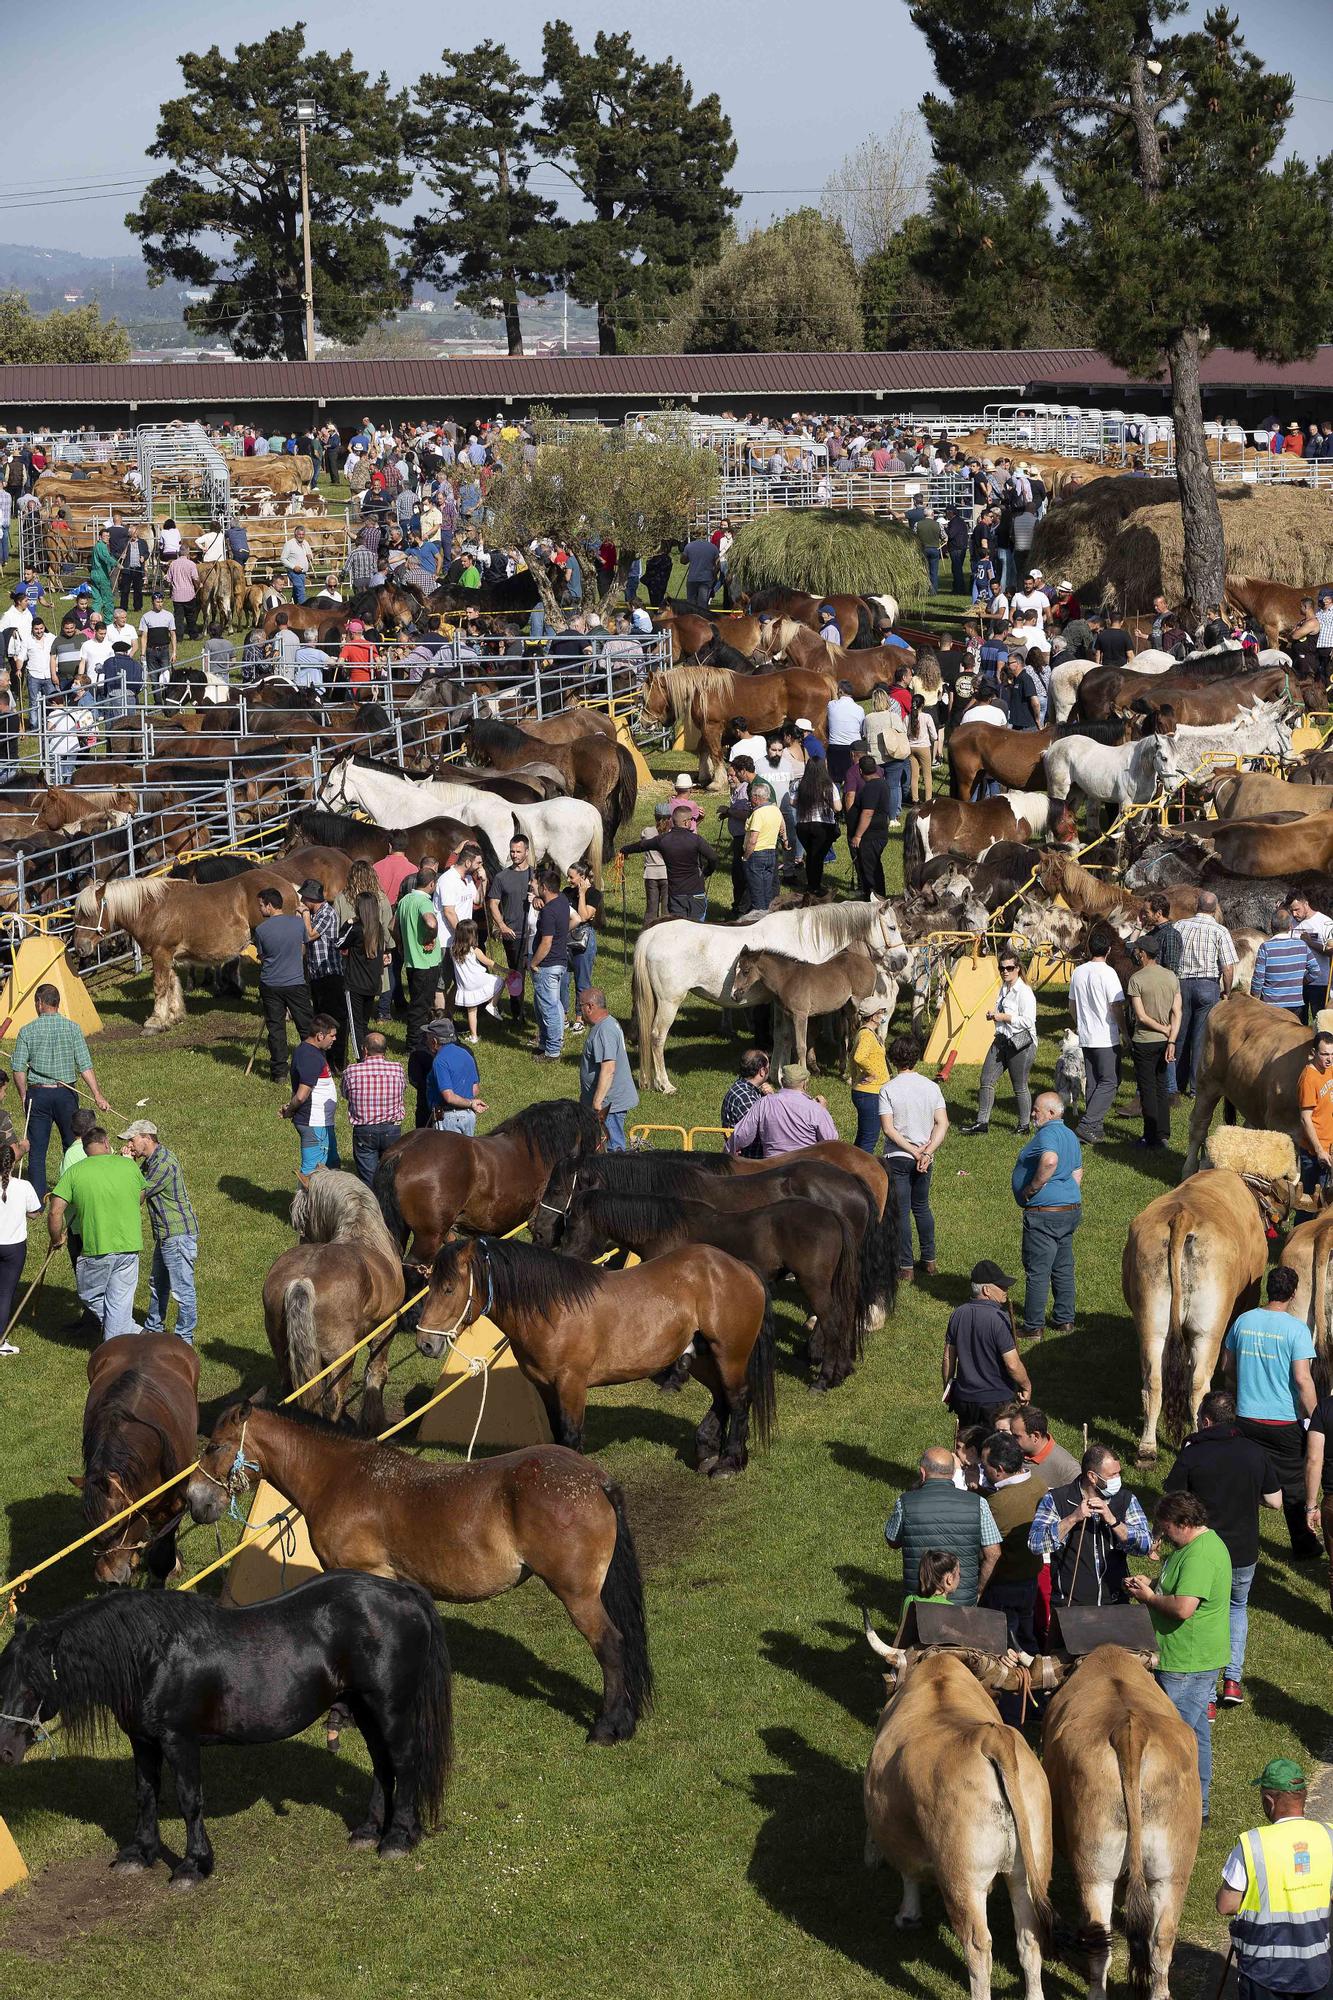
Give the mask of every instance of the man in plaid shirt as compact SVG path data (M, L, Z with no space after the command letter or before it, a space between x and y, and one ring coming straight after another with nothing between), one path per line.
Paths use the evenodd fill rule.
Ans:
M337 1034L331 1053L334 1066L340 1070L345 1064L348 1018L346 988L341 954L338 948L338 924L335 910L325 897L322 883L308 878L300 887L299 898L306 931L305 964L308 985L314 1010L328 1015L337 1025Z
M27 1107L27 1126L30 1143L30 1178L39 1198L47 1194L47 1153L53 1124L59 1131L63 1148L67 1150L74 1139L72 1121L79 1104L74 1086L81 1077L99 1111L111 1110L97 1083L86 1038L77 1024L60 1013L60 993L56 986L44 982L32 994L37 1017L19 1030L14 1049L13 1074L20 1101Z
M1216 894L1206 890L1199 893L1197 915L1176 922L1182 949L1177 975L1181 986L1182 1011L1177 1050L1177 1074L1180 1091L1191 1094L1201 1055L1207 1016L1220 997L1231 992L1238 957L1230 933L1218 922Z
M138 1162L144 1179L143 1197L153 1236L149 1312L143 1330L150 1333L165 1333L170 1298L177 1299L176 1335L192 1346L197 1320L195 1273L198 1248L198 1224L177 1156L161 1143L154 1122L136 1119L120 1135L124 1154Z
M354 1161L358 1175L367 1186L372 1186L382 1153L400 1137L403 1117L405 1081L403 1065L386 1059L386 1041L383 1034L374 1030L366 1035L362 1059L345 1070L341 1082L351 1121Z

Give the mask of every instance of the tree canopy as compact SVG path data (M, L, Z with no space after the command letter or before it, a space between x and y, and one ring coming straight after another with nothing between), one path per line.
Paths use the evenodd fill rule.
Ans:
M811 208L802 208L727 244L718 263L697 276L692 286L682 336L685 352L856 351L863 345L857 271L842 228Z
M839 225L858 264L888 249L909 217L925 206L930 149L916 108L904 108L883 133L871 135L847 154L825 183L820 206L825 217Z
M17 290L0 294L0 364L117 363L130 359L131 341L125 329L117 320L103 320L96 302L36 316L26 296Z
M208 299L186 307L185 320L198 331L223 334L243 357L304 354L299 142L294 112L298 99L311 98L316 108L308 146L314 310L320 331L346 342L406 302L407 293L388 246L392 231L375 213L381 206L405 201L413 184L400 153L407 94L391 92L385 74L373 78L353 67L351 55L307 50L302 22L225 55L217 48L179 58L186 93L163 104L149 157L170 163L151 183L125 225L141 239L151 283L171 279L209 289Z

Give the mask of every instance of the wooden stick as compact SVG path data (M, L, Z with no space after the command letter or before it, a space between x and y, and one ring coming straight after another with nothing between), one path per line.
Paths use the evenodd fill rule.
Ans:
M255 1039L244 1073L247 1078L251 1075L261 1042L266 1032L266 1022L261 1021L260 1027Z

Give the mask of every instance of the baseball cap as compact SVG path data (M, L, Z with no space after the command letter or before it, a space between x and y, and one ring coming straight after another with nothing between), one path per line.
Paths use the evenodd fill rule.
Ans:
M1280 1757L1269 1761L1259 1776L1253 1782L1255 1787L1274 1792L1304 1793L1307 1788L1307 1781L1301 1768L1293 1759Z
M1005 1274L1000 1266L992 1260L980 1260L973 1267L970 1273L970 1281L975 1284L989 1284L1006 1291L1011 1290L1016 1282L1013 1278Z
M782 1067L780 1073L780 1080L783 1088L792 1088L809 1081L810 1072L805 1065L798 1063L792 1063Z
M654 809L654 818L666 818L670 816L673 809L671 802L663 800L657 803Z
M118 1135L121 1140L128 1140L138 1136L158 1137L158 1129L152 1121L141 1119L131 1121L129 1126Z
M456 1039L453 1021L448 1016L435 1016L428 1022L426 1032L429 1037L445 1042L452 1042Z

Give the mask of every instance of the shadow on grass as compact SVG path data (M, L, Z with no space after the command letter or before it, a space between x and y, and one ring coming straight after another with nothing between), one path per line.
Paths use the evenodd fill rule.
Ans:
M274 1189L264 1188L250 1179L235 1175L221 1175L218 1181L218 1191L228 1198L259 1213L272 1216L289 1223L294 1189Z
M886 1488L894 1495L916 1484L918 1477L918 1468L905 1466L877 1454L862 1446L835 1439L828 1441L827 1449L834 1462L842 1469L866 1478Z
M1252 1670L1247 1671L1245 1685L1248 1699L1255 1715L1276 1724L1294 1735L1308 1755L1327 1761L1333 1752L1333 1724L1326 1706L1300 1700L1286 1689L1255 1675Z
M76 1432L66 1459L50 1468L51 1491L9 1503L7 1510L11 1550L9 1574L17 1575L86 1532L79 1494L69 1485L67 1475L82 1471ZM79 1601L93 1590L91 1550L78 1551L33 1581L22 1597L22 1610L30 1616L43 1616Z
M496 1630L449 1617L447 1623L450 1658L455 1675L489 1686L499 1687L516 1696L545 1705L576 1722L584 1731L591 1726L600 1706L601 1674L590 1648L585 1655L591 1677L585 1682L548 1663L519 1639Z
M868 1724L883 1701L882 1678L874 1669L872 1655L856 1628L833 1619L818 1622L813 1629L827 1635L832 1644L815 1645L803 1634L771 1629L761 1634L762 1656L770 1665L799 1678L820 1695L842 1707L857 1723Z

